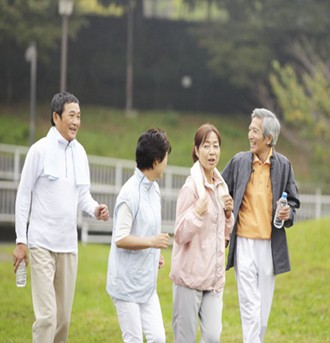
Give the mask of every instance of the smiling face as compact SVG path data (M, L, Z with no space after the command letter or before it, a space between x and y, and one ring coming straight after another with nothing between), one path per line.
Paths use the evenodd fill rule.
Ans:
M60 133L66 140L71 141L76 138L77 133L80 126L80 107L78 103L71 102L73 103L65 103L63 111L61 116L55 112L53 114L53 119L55 123L56 128Z
M266 159L268 155L271 148L270 143L271 145L272 138L271 136L263 137L262 127L263 119L258 118L254 117L251 122L251 123L249 127L248 137L250 144L250 151L258 156L259 159L264 162Z
M204 142L198 147L195 147L195 152L204 170L205 174L210 182L210 178L212 178L214 169L215 169L219 161L220 157L220 146L218 137L215 132L211 131Z

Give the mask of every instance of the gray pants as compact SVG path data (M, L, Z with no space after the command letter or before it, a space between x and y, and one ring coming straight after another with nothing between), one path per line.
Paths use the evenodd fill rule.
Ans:
M201 343L219 343L222 329L223 290L218 292L208 291L201 291L179 286L173 283L173 327L175 343L195 343L196 339L198 320L200 320L201 338Z

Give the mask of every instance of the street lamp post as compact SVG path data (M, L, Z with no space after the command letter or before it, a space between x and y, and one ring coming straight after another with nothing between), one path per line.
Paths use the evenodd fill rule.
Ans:
M69 16L72 14L74 1L72 0L59 0L59 13L62 17L62 35L61 56L61 60L60 83L60 91L63 92L66 90L66 85L67 63L67 53L68 31L68 26Z
M26 61L31 63L30 74L30 109L30 145L34 144L35 138L35 123L36 101L36 91L37 69L37 47L35 42L32 42L29 46L25 53L25 57Z
M133 116L133 25L134 27L133 18L133 0L128 0L127 21L127 40L126 63L126 116Z

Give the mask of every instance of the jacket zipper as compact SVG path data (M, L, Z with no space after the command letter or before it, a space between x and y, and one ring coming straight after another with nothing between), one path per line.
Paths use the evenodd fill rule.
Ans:
M215 246L215 260L214 273L214 277L212 285L213 289L214 288L217 281L217 277L218 261L218 247L219 249L218 243L219 225L219 212L217 211L216 223L215 236L216 245ZM221 204L217 201L217 199L215 195L216 190L212 193L212 197L214 198L214 201L216 208L221 208Z

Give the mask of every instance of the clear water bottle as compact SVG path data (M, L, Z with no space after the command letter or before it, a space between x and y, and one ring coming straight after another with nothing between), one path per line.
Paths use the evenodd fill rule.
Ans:
M19 287L25 287L26 285L26 265L24 260L22 260L17 269L16 274L16 286Z
M281 208L287 205L287 193L285 192L283 192L281 197L278 202L274 218L274 226L279 229L283 227L284 223L284 220L279 219L277 216L277 214L280 209Z

